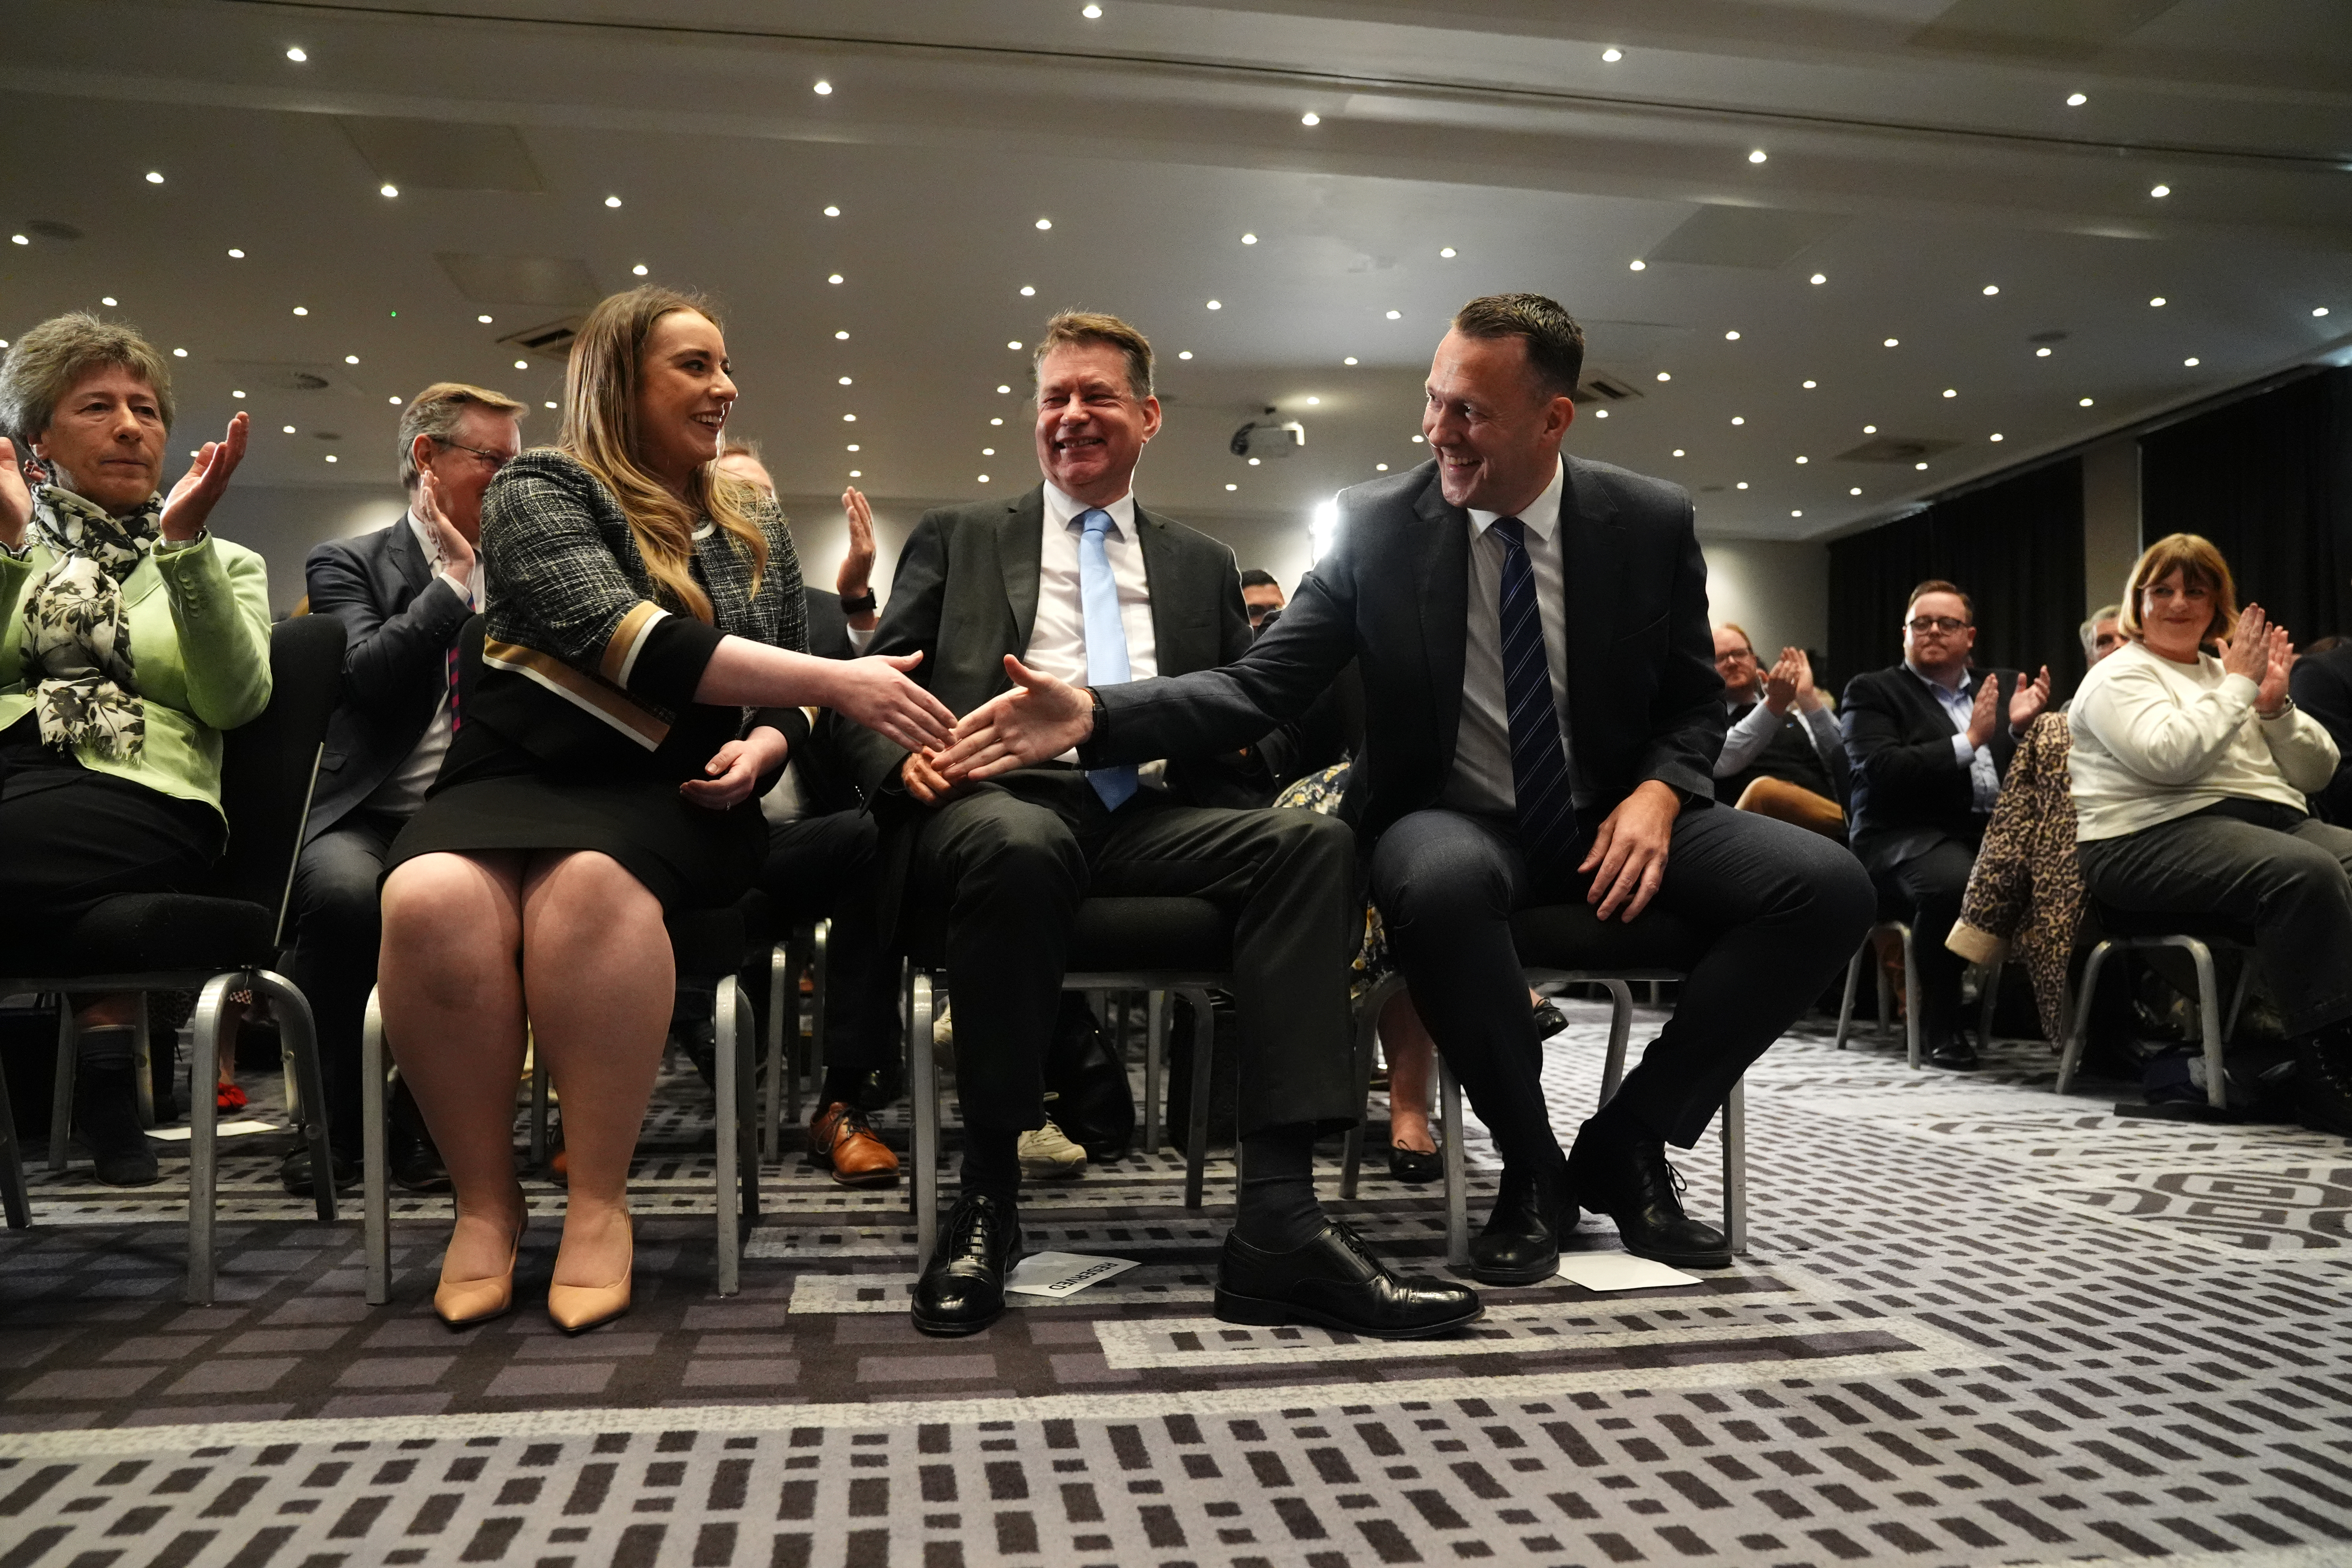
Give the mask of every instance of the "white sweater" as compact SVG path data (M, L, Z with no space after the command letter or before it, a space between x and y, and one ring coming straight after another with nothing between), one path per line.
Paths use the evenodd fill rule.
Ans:
M2204 655L2195 666L2175 663L2132 641L2090 668L2067 710L2072 735L2070 769L2079 841L2116 838L2201 810L2230 798L2260 800L2308 810L2305 795L2327 785L2338 763L2337 747L2323 727L2297 708L2265 721L2254 710L2259 687L2252 678L2226 673L2219 658Z

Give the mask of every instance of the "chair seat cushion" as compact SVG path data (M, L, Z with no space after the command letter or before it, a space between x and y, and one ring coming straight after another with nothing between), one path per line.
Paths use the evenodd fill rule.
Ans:
M1591 905L1580 902L1524 908L1512 916L1512 933L1523 966L1610 973L1650 969L1687 972L1706 951L1710 934L1654 905L1629 924L1621 919L1601 921Z
M2094 910L2098 928L2109 936L2142 938L2181 935L2252 946L2257 936L2251 928L2212 913L2152 913L2119 909L2103 902L2095 902Z
M5 967L20 975L69 976L193 971L218 972L275 966L272 911L246 900L181 894L125 894L108 899L61 929L44 934L6 958Z

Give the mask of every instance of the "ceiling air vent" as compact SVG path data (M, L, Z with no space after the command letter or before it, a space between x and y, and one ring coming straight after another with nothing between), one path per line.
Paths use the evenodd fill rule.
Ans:
M1888 464L1915 464L1958 447L1963 444L1956 440L1881 436L1837 456L1839 461Z
M310 394L338 388L339 381L331 366L279 362L216 361L219 370L228 373L232 384L266 387L275 391Z
M46 238L64 242L79 241L85 237L83 231L71 225L53 220L31 219L23 226L26 232Z
M501 336L498 341L517 350L539 357L562 362L567 359L571 346L584 321L583 316L572 316Z
M1580 404L1621 402L1642 397L1643 393L1631 379L1613 372L1592 372L1576 390L1574 401Z

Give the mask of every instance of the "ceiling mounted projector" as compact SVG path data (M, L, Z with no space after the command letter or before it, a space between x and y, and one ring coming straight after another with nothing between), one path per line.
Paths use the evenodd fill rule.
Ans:
M1246 423L1234 432L1229 442L1229 449L1236 457L1264 459L1286 458L1303 447L1305 437L1304 426L1297 420L1279 421L1275 418L1276 409L1270 406L1264 410L1265 417Z

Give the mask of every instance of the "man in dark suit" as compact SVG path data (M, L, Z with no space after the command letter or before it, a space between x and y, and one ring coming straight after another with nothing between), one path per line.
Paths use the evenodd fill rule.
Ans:
M2046 666L2031 683L2012 671L2004 715L1999 673L1970 669L1976 637L1972 602L1957 585L1937 578L1913 589L1904 616L1902 665L1853 677L1845 690L1841 722L1853 774L1850 842L1880 891L1910 926L1921 994L1906 1000L1919 1011L1924 1058L1937 1067L1965 1071L1979 1065L1975 1049L1955 1028L1963 960L1945 945L2015 744L2049 701L2050 678Z
M1870 921L1871 889L1845 850L1789 825L1711 805L1711 768L1725 731L1721 690L1710 657L1705 574L1687 497L1667 484L1560 454L1583 354L1580 329L1549 299L1511 294L1471 301L1436 351L1422 420L1435 462L1341 492L1337 537L1272 629L1236 664L1181 678L1079 689L1024 669L1019 691L965 719L946 758L950 776L977 776L1076 743L1090 767L1142 755L1229 747L1300 712L1352 657L1364 680L1366 737L1341 811L1373 845L1370 886L1416 1007L1505 1155L1505 1175L1493 1215L1471 1251L1477 1279L1522 1285L1550 1277L1580 1205L1612 1215L1631 1251L1690 1267L1727 1266L1724 1237L1682 1213L1663 1144L1692 1145L1741 1075L1840 970ZM1675 1016L1564 1158L1546 1116L1538 1043L1509 922L1514 910L1583 899L1603 918L1637 919L1653 901L1707 936Z
M1229 910L1240 1039L1242 1175L1237 1219L1221 1264L1215 1310L1228 1321L1271 1323L1304 1319L1366 1335L1401 1339L1449 1331L1479 1315L1475 1294L1459 1286L1400 1280L1319 1211L1310 1178L1314 1136L1358 1118L1346 1007L1349 959L1361 933L1350 834L1335 818L1249 808L1259 787L1239 748L1268 725L1219 746L1171 748L1088 771L1050 752L984 784L950 782L926 755L845 724L842 738L868 796L902 822L911 863L901 927L942 923L966 1136L961 1196L915 1290L914 1323L929 1333L971 1332L1002 1311L1003 1272L1019 1254L1017 1136L1043 1122L1041 1065L1053 1034L1072 922L1086 895L1202 897ZM1050 321L1036 355L1035 447L1045 483L1016 498L939 510L923 517L901 554L874 654L924 654L913 676L952 709L967 712L1007 688L1007 665L1020 660L1078 681L1204 670L1239 655L1251 642L1234 557L1224 545L1136 505L1132 473L1160 422L1149 342L1117 317L1072 312Z
M455 652L459 632L480 603L479 541L481 495L499 468L519 452L524 404L486 388L445 382L426 387L404 409L399 426L399 470L410 500L404 517L384 530L317 545L305 563L310 612L339 618L346 631L342 697L330 724L292 889L295 942L289 973L310 1002L316 1020L333 1161L339 1185L353 1178L361 1142L360 1044L367 994L373 984L381 934L378 888L390 842L421 805L453 735ZM446 1178L405 1093L394 1096L390 1163L394 1178L412 1191L446 1190ZM280 1175L289 1192L308 1194L312 1174L306 1149L288 1155Z

